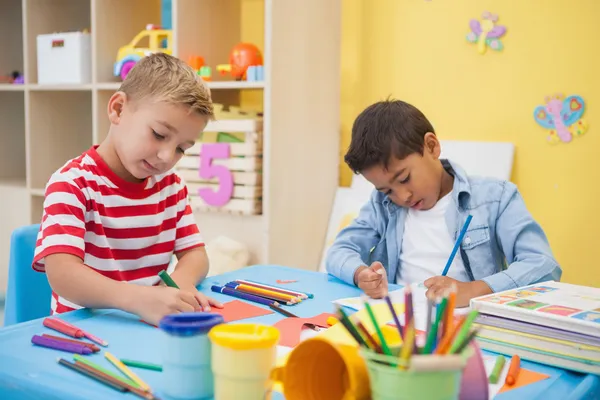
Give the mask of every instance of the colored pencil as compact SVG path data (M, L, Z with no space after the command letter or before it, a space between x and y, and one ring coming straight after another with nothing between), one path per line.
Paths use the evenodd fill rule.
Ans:
M466 220L455 243L455 244L449 258L443 271L441 276L446 276L451 265L463 239L465 235L469 225L472 219L472 215L469 215Z
M117 374L107 369L106 369L90 360L89 359L76 354L73 357L75 361L80 363L85 364L107 375L108 375L124 384L133 386L134 387L139 388L138 384L130 379Z
M149 400L156 399L152 393L122 382L117 380L111 376L88 365L77 361L74 363L92 374L95 374L120 386L124 389L142 398Z
M465 316L461 316L459 320L456 324L453 324L451 329L443 336L439 343L434 352L436 354L446 354L448 351L456 334L466 319Z
M477 310L470 311L457 334L454 341L449 350L449 354L454 354L458 349L467 339L472 325L475 319L479 314Z
M256 294L264 294L269 296L273 296L280 297L284 301L291 301L295 302L302 301L302 298L298 295L292 295L269 289L261 288L254 286L236 282L230 282L225 285L239 290L245 290L251 293Z
M374 350L379 353L382 353L382 349L381 347L372 336L368 331L362 322L358 321L356 325L364 338L366 339L366 342L370 348Z
M468 335L460 344L451 354L460 354L475 338L478 333L478 329L475 329L468 334Z
M81 341L73 339L70 339L62 337L47 334L43 334L40 336L49 338L54 340L66 342L85 346L89 348L92 352L96 352L101 351L99 347L91 343Z
M453 321L454 317L454 313L456 301L456 295L457 289L455 284L453 284L448 297L448 301L445 313L445 317L443 327L442 337L446 335L452 328Z
M431 329L428 333L428 335L426 339L426 343L423 349L423 354L431 354L435 346L436 339L437 337L438 327L440 320L441 315L440 311L441 307L440 307L442 300L438 299L436 302L436 306L435 319L432 324Z
M168 274L165 270L158 272L158 275L161 279L168 287L179 288L177 284L175 282Z
M502 355L498 355L493 369L489 377L489 382L495 385L498 381L505 364L505 357Z
M67 352L72 353L84 354L87 355L93 352L91 349L84 345L75 344L49 338L37 335L34 335L31 340L32 343L39 346Z
M520 371L520 357L517 355L513 355L511 359L511 361L507 375L505 381L506 384L510 386L514 385L518 377L518 375Z
M352 322L349 317L342 308L336 305L337 312L340 316L339 320L346 329L359 345L363 346L368 348L369 347L360 334L357 329Z
M269 305L270 308L286 316L287 317L298 318L298 316L286 310L285 310L278 305L272 303L272 304Z
M134 367L151 370L157 371L161 371L164 369L161 365L150 363L140 361L125 359L121 359L120 361L125 365L130 367Z
M392 315L399 333L400 338L403 338L403 327L399 320L399 319L394 309L394 307L391 301L389 294L385 295L385 300Z
M280 287L275 285L266 284L251 280L245 279L239 279L234 281L240 283L241 283L262 288L277 291L288 294L299 296L303 298L313 298L314 296L313 294L289 289Z
M405 362L401 366L402 369L407 369L408 363L413 352L416 332L414 326L414 320L411 320L406 326L405 339L400 352L400 359Z
M405 305L405 315L404 324L405 322L404 331L404 335L401 337L406 337L408 328L408 324L413 320L413 310L412 305L413 307L412 296L412 290L410 284L407 284L404 289Z
M388 355L392 355L391 351L388 346L381 330L379 326L373 311L367 299L363 297L363 301L368 314L379 338L382 349L384 354Z
M141 389L147 391L151 391L150 387L143 381L134 373L113 355L109 352L105 352L104 355L112 364L124 374L139 385Z
M224 286L232 289L238 291L261 297L275 301L281 302L287 305L292 305L297 303L301 301L298 297L294 297L290 295L287 295L276 292L254 287L247 285L240 284L233 282L229 282Z
M426 324L425 337L426 339L429 335L430 330L431 332L432 320L433 301L427 298L426 300L427 302L427 309Z
M121 392L125 392L126 390L124 386L120 385L109 379L104 378L98 374L92 373L81 366L61 358L59 358L58 363L62 365L83 375L85 375L102 383L116 390Z
M241 292L230 288L216 285L212 285L211 288L212 292L221 293L227 295L254 302L269 306L274 303L278 306L280 304L272 300L246 293Z
M78 338L82 338L85 336L83 330L66 323L60 319L51 317L48 317L43 320L43 325L48 328L55 330L68 336Z

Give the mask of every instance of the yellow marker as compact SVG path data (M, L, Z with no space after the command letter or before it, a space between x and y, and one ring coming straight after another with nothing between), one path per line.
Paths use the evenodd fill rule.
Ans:
M129 378L138 384L143 391L151 392L151 388L136 375L132 371L113 355L108 352L104 353L106 359L107 359L118 369Z

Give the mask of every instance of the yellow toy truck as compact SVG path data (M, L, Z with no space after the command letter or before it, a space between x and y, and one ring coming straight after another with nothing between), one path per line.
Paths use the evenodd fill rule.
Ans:
M130 43L119 48L113 72L114 76L120 77L124 81L129 72L141 58L155 52L163 52L168 54L172 54L172 30L162 29L149 23L146 28L135 36Z

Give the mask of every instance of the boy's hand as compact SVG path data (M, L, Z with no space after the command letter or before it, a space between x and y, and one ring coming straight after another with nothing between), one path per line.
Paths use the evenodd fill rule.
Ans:
M427 298L433 300L444 295L446 291L450 290L453 285L457 287L456 307L464 307L469 306L470 299L492 293L492 291L486 283L482 281L465 282L461 282L446 276L437 276L425 280L424 284L428 289L426 293Z
M135 292L135 296L132 300L132 311L136 314L143 320L154 325L158 325L159 321L166 315L186 312L200 311L201 307L199 301L193 292L165 286L153 286L149 287L140 287Z
M182 290L185 290L193 294L198 304L198 308L197 311L201 311L210 312L212 306L219 308L223 308L223 304L216 300L203 294L196 289L196 287L189 288L182 288Z
M363 266L359 267L355 273L354 280L357 286L365 292L365 294L372 298L377 299L384 297L388 292L388 284L386 272L383 266L380 262L377 261L372 263L370 267Z

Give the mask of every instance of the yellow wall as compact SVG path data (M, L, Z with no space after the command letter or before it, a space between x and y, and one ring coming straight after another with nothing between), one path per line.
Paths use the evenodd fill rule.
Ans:
M519 187L531 212L544 228L563 271L563 281L600 287L600 245L596 235L600 222L596 206L599 198L600 166L598 155L600 146L600 81L600 58L598 52L600 1L596 0L430 0L344 0L342 62L342 151L347 147L353 118L365 106L390 95L414 104L428 116L441 139L493 141L510 141L516 145L516 156L512 179ZM557 92L583 95L587 108L584 117L590 124L589 133L569 144L550 146L545 142L545 131L534 122L533 109L543 103L545 96ZM465 39L471 18L479 18L486 9L499 15L499 23L507 26L507 34L502 38L505 48L500 54L490 50L483 56ZM341 161L342 184L349 184L351 173Z

